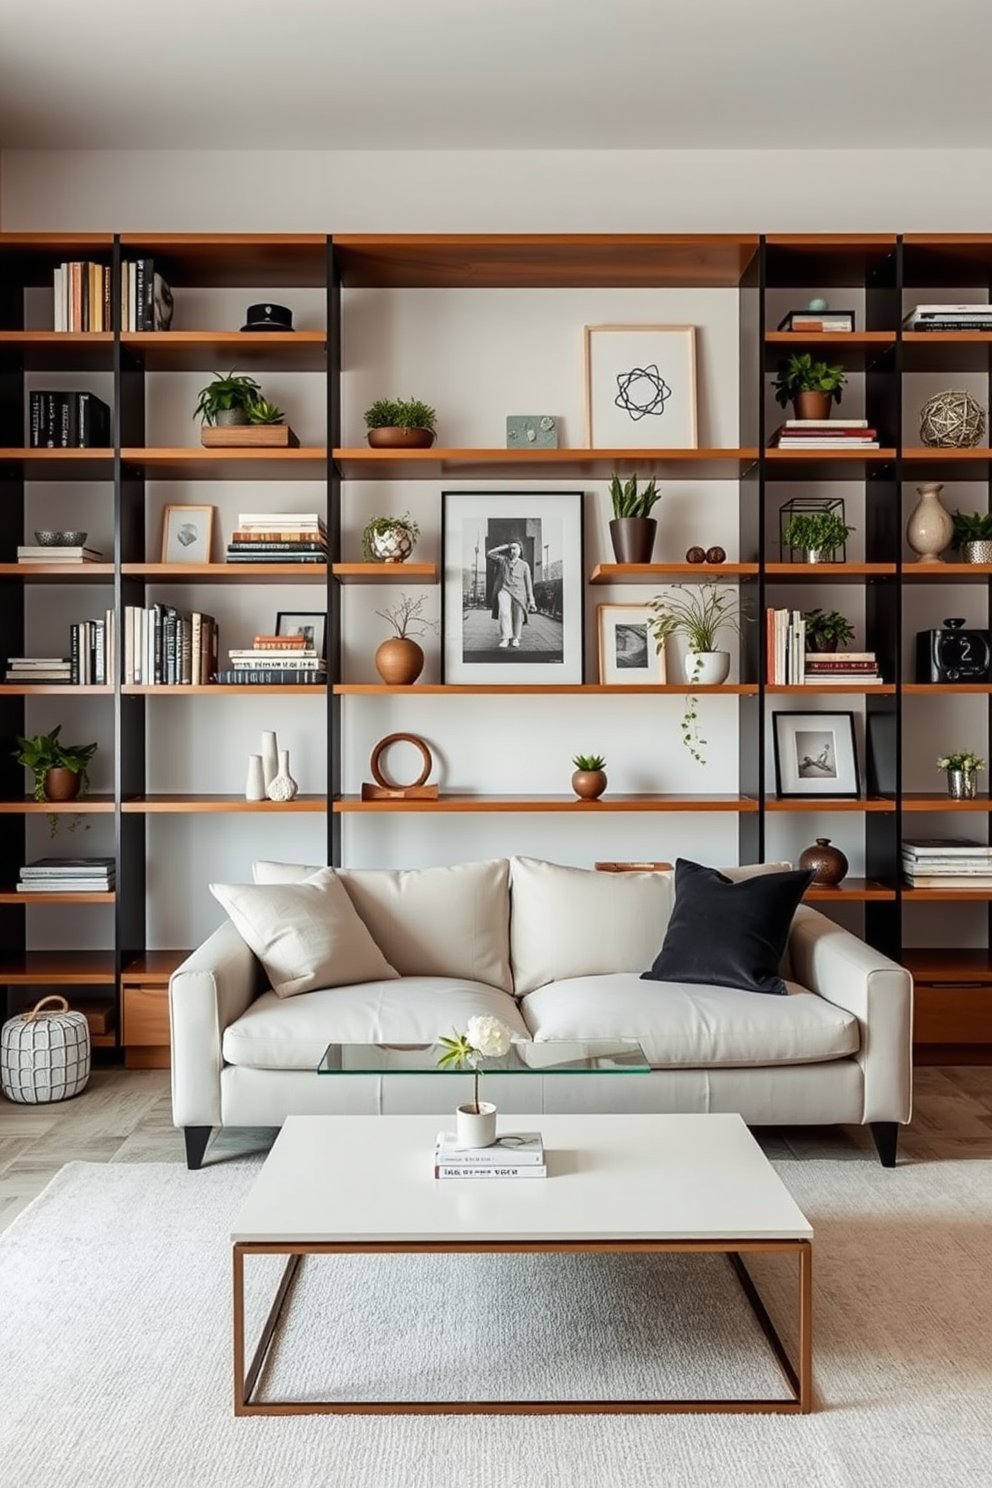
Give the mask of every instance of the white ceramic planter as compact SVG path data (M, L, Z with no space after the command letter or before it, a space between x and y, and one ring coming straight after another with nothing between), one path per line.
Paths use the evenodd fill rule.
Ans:
M718 685L726 680L729 674L731 657L729 651L698 652L686 651L684 667L686 682L701 685Z
M474 1104L460 1105L456 1112L456 1138L458 1146L462 1148L484 1147L492 1145L496 1139L496 1106L491 1103L480 1101L477 1111Z

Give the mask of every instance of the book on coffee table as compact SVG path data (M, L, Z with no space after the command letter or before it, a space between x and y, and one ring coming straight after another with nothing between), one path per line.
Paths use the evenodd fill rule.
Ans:
M545 1160L542 1137L539 1132L500 1133L491 1146L467 1148L458 1146L455 1133L442 1131L437 1134L435 1149L435 1165L468 1167L507 1166L521 1167L543 1165Z

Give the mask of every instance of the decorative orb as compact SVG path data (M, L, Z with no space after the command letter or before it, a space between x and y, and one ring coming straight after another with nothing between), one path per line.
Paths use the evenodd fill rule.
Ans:
M829 309L827 300L821 297L812 297L808 305L808 310L812 312L823 312Z
M719 564L724 562L726 558L726 552L721 546L713 546L706 551L705 558L708 563L715 564Z
M923 445L940 448L967 448L979 445L984 435L986 423L985 412L978 402L969 392L959 389L950 389L937 394L926 401L920 412L920 435Z
M706 561L706 552L701 547L693 546L686 551L686 562L692 564L700 564Z

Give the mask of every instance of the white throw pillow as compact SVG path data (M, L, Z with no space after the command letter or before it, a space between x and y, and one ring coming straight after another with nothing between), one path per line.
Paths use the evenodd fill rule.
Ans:
M509 939L509 865L506 858L431 868L383 870L337 869L336 874L374 940L401 975L450 977L485 983L509 993L513 992ZM258 861L252 865L255 883L283 883L297 881L319 870L305 865Z
M323 988L396 978L400 974L389 964L355 909L333 870L324 868L301 882L279 885L213 884L209 887L264 968L274 992L282 998Z

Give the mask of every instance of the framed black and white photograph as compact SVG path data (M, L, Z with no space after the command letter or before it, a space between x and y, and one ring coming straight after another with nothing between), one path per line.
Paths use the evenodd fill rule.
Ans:
M697 447L695 327L690 325L586 325L585 330L586 441L590 448L609 449L613 448L688 449Z
M213 505L204 506L168 505L164 508L161 555L161 563L205 564L210 562L211 555L214 512Z
M325 645L327 616L325 612L277 612L275 634L280 637L303 636L309 649L314 649L319 658L325 658Z
M853 712L798 712L778 711L773 714L773 734L777 793L781 798L820 797L828 796L857 798L860 794Z
M664 645L659 652L650 624L654 614L648 606L624 604L605 604L597 606L600 685L648 685L663 684L666 680Z
M561 492L443 492L442 497L442 678L449 684L513 684L542 685L583 682L583 607L584 583L581 491Z

